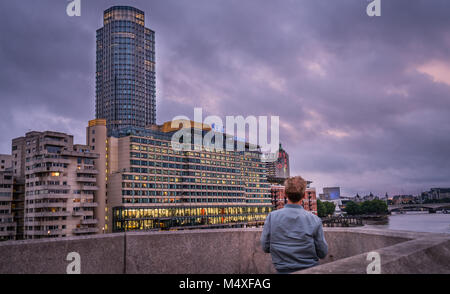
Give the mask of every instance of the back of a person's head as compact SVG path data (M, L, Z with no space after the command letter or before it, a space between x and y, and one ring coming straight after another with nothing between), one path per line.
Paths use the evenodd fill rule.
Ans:
M285 193L287 197L291 202L296 203L303 199L305 195L305 191L307 186L307 183L302 177L298 176L297 177L293 177L289 178L284 182L285 188Z

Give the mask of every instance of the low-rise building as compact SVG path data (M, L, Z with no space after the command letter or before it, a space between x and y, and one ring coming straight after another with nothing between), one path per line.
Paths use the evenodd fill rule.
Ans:
M415 202L416 200L416 198L412 195L394 195L392 199L392 204L396 205L403 204L410 204Z
M428 199L429 200L438 200L443 199L450 198L450 188L431 188L430 191L422 193L422 199L424 200Z
M323 188L323 193L319 195L320 200L335 200L340 198L340 187L325 187L327 188Z
M273 210L282 209L286 203L287 205L288 200L285 193L285 185L272 184L270 188L272 200ZM305 196L302 201L301 205L303 206L305 210L309 211L317 215L317 202L316 189L309 185L313 182L308 181L308 185L305 192Z

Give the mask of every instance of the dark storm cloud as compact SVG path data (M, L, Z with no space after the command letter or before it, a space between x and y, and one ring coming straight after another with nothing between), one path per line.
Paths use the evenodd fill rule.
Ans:
M291 159L291 172L313 180L317 187L340 185L346 194L360 193L415 193L433 186L450 186L450 117L450 20L448 16L450 5L447 0L382 0L382 17L370 18L365 14L366 0L284 0L218 0L118 1L82 0L82 17L70 18L65 15L65 0L23 1L4 0L0 4L0 100L0 152L9 153L11 138L23 135L29 129L51 129L72 133L81 143L86 122L94 116L95 82L95 30L102 26L102 10L117 4L132 5L146 11L146 25L156 31L157 49L157 115L159 124L178 115L193 116L193 107L203 107L205 115L279 115L281 122L281 140Z

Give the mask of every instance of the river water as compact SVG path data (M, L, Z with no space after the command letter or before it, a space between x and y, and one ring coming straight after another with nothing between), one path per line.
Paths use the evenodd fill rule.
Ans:
M389 217L389 223L384 225L365 225L365 227L381 229L400 230L422 232L445 233L450 234L450 214L446 214L440 213L430 214L427 212L408 212L404 214L394 214Z

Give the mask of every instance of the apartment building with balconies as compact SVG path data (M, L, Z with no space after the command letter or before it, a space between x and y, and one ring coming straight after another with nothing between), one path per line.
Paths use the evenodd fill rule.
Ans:
M0 154L0 172L3 171L7 170L5 169L10 169L12 165L12 159L11 155Z
M0 241L11 240L16 239L16 222L14 222L14 218L12 212L13 190L13 177L11 167L11 155L0 155Z
M51 237L62 237L97 233L99 231L97 225L98 221L95 216L94 210L97 206L95 199L98 188L96 179L98 172L94 165L99 155L93 152L88 145L74 145L72 135L56 132L47 131L45 132L29 132L23 137L14 139L12 143L12 171L16 180L23 183L24 188L23 211L23 239L37 239Z

